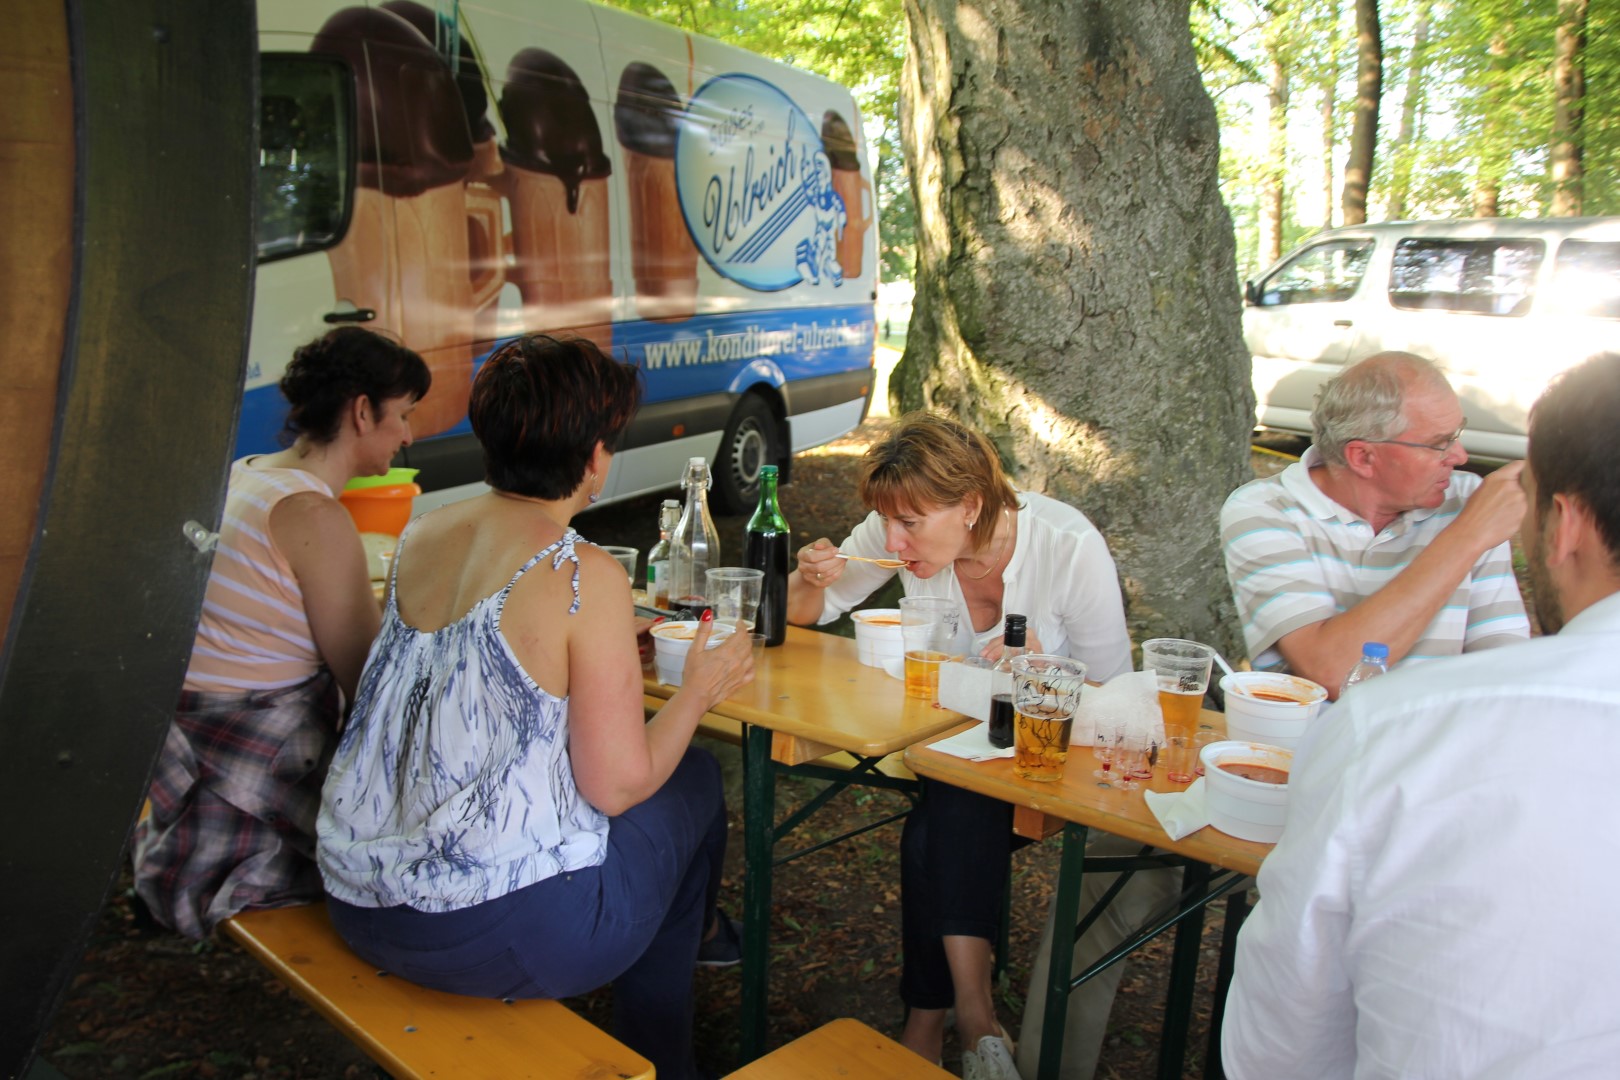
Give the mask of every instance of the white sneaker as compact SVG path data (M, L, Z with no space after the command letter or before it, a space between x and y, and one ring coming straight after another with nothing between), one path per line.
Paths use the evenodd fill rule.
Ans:
M998 1036L981 1037L977 1049L964 1051L962 1055L963 1080L1021 1080L1012 1052L1006 1041Z

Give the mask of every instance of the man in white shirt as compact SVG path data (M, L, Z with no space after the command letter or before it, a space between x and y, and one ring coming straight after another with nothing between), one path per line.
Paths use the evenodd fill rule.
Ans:
M1253 481L1234 491L1223 508L1221 522L1228 574L1255 668L1289 670L1336 692L1368 641L1387 644L1393 665L1518 642L1529 634L1507 543L1524 511L1516 462L1484 479L1454 470L1468 459L1458 440L1465 421L1459 400L1441 373L1426 360L1404 353L1382 353L1350 367L1325 386L1313 411L1314 443L1302 460L1276 476Z
M1543 627L1553 636L1393 674L1359 686L1316 722L1296 756L1284 835L1258 875L1262 897L1239 938L1223 1036L1224 1071L1235 1080L1452 1077L1536 1079L1615 1076L1620 1058L1620 921L1614 917L1620 886L1620 836L1608 808L1620 735L1620 394L1620 353L1598 355L1555 381L1532 413L1528 466L1520 476L1528 507L1520 530Z

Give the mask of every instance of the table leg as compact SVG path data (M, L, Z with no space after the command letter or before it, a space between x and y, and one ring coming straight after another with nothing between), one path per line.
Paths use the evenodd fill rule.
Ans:
M775 772L771 756L772 731L757 725L745 725L744 774L744 822L745 864L740 1048L741 1064L747 1064L762 1055L765 1049L768 983L769 924L771 913Z
M1224 1080L1224 1069L1221 1057L1221 1037L1226 999L1233 973L1236 939L1249 910L1247 889L1238 888L1227 895L1221 950L1217 970L1204 1075L1207 1080Z
M1065 825L1057 888L1054 900L1054 928L1049 963L1048 984L1036 1080L1057 1080L1062 1054L1067 1001L1070 990L1071 973L1087 832L1085 825L1069 824Z
M1200 905L1177 924L1171 964L1170 982L1160 1048L1158 1075L1161 1080L1178 1080L1182 1076L1193 996L1196 986L1204 907ZM1191 896L1206 889L1211 870L1206 864L1191 862L1183 869L1182 896Z

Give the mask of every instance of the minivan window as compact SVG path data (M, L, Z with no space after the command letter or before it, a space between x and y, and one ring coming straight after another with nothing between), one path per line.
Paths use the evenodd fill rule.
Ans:
M1389 294L1391 304L1398 309L1443 311L1503 316L1526 315L1533 297L1535 278L1544 254L1543 241L1523 239L1408 239L1399 240L1392 261Z
M1575 240L1571 239L1561 244L1555 261L1553 289L1561 309L1569 313L1606 318L1620 318L1620 242Z
M1266 279L1259 291L1258 303L1262 306L1346 301L1353 296L1366 270L1373 245L1373 240L1344 240L1324 243L1303 250Z
M311 56L267 54L260 58L261 97L257 240L260 261L331 247L340 240L346 227L353 184L352 111L347 67L331 59Z

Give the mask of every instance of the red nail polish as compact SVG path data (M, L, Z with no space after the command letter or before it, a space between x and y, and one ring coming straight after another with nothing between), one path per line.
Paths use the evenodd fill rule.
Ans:
M713 614L712 609L705 608L700 619L705 623L712 622L713 618Z

